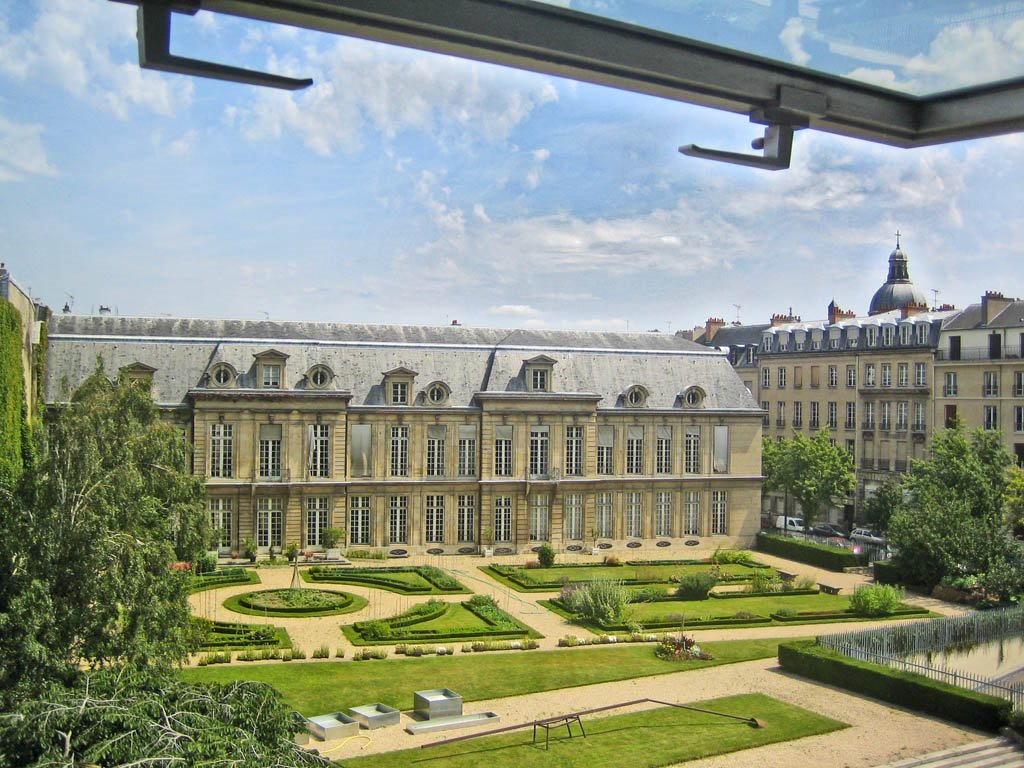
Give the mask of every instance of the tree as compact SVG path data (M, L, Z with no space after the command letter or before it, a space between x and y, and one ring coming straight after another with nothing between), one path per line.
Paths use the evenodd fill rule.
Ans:
M1005 492L1005 503L1007 523L1011 528L1014 535L1019 538L1024 538L1024 470L1014 466L1008 470Z
M829 430L821 430L809 439L797 432L793 438L775 442L766 439L763 444L762 461L762 472L765 476L765 486L770 490L783 490L794 496L800 504L805 526L810 526L835 499L846 499L855 489L854 460L848 451L832 443Z
M1008 595L1021 587L1020 561L1022 549L1011 540L1004 513L1007 473L1013 459L1005 449L997 432L979 430L967 435L959 426L937 434L931 442L928 460L914 461L903 482L909 497L896 511L890 523L889 541L898 550L893 561L904 581L929 587L967 577L977 577L994 596Z
M887 531L893 514L899 508L903 501L903 490L899 482L889 478L870 495L866 498L863 508L863 516L865 521L878 530Z
M46 681L74 682L83 663L94 666L122 663L166 669L186 656L195 640L187 599L187 575L170 569L175 559L193 560L206 538L202 480L189 475L188 447L177 429L162 421L144 385L121 380L113 385L99 369L71 397L69 402L50 413L35 468L23 474L20 486L0 498L0 689L9 695L39 690Z

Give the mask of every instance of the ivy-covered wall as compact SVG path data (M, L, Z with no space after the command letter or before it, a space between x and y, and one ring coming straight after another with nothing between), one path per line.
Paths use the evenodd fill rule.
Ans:
M22 350L23 340L21 317L13 305L4 300L0 300L0 485L10 485L21 475L23 464L22 446L27 437L26 408L22 362Z

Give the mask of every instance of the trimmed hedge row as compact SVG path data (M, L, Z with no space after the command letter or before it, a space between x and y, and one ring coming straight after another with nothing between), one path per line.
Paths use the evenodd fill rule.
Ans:
M819 593L819 589L793 589L789 590L785 590L765 592L729 592L717 593L713 592L709 593L709 598L716 599L731 599L757 597L775 597L796 596L815 595Z
M298 615L328 611L336 611L340 612L352 605L354 597L346 593L337 593L345 596L341 601L329 606L285 606L269 607L264 604L252 601L249 596L256 593L249 593L249 595L239 596L238 601L240 605L251 610L260 611L267 611L271 613L292 614Z
M901 583L897 569L891 561L876 561L872 564L874 581L879 584L883 584L896 585Z
M846 568L867 565L867 555L859 555L849 550L829 546L790 537L759 532L757 536L757 549L763 552L832 571L841 572Z
M960 688L915 674L849 658L829 649L817 645L815 641L797 641L779 645L778 654L780 665L790 672L903 707L983 730L996 731L1006 723L1012 709L1011 702L988 695Z

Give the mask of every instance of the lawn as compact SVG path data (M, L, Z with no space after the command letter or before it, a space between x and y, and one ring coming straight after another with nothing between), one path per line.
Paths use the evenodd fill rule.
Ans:
M490 768L495 765L514 765L518 768L554 768L565 766L653 768L844 729L845 724L769 697L754 693L696 702L695 706L724 713L757 718L765 723L765 728L753 728L743 722L671 707L621 715L582 717L587 738L568 738L564 730L551 730L550 750L545 750L540 733L536 744L532 743L532 728L424 749L413 749L344 760L349 768L398 768L410 765L439 766L455 768Z
M571 649L478 655L426 656L415 659L391 659L367 662L332 661L246 666L237 665L184 669L180 674L187 682L226 683L238 680L253 680L271 683L292 707L307 716L339 711L368 702L380 702L406 711L413 708L413 691L447 686L458 692L469 702L698 669L776 656L780 639L766 639L707 642L701 646L715 657L710 661L664 662L655 657L652 645Z
M515 566L490 565L479 568L492 578L520 592L558 591L565 583L609 580L620 581L625 585L669 584L671 578L699 572L705 572L716 566L724 582L748 580L755 571L773 572L762 565L726 564L715 565L709 562L691 561L663 564L655 563L629 562L619 566L599 565L558 565L548 568L526 568Z
M410 566L366 568L335 567L318 565L301 572L304 581L312 583L332 583L356 585L376 588L407 595L456 594L466 594L470 591L447 572L431 566Z

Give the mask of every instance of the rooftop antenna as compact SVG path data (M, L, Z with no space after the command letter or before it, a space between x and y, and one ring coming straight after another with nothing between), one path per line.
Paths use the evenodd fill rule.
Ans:
M259 312L265 316L265 320L269 321L270 316L268 312L264 310L258 310Z
M740 310L743 305L737 304L731 305L735 308L736 312L736 318L735 323L740 326Z
M937 309L939 307L937 298L939 293L940 293L939 289L933 289L929 289L933 292L933 309Z

